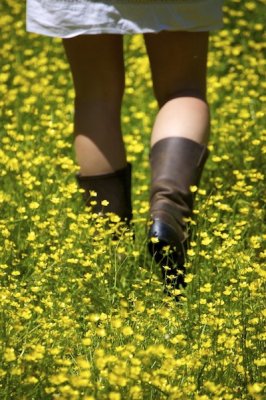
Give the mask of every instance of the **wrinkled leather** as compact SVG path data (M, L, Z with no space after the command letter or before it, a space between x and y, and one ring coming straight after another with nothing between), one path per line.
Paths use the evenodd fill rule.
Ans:
M95 199L98 203L92 207L94 212L99 213L103 213L112 212L119 216L121 220L129 222L132 218L131 189L131 165L129 162L126 167L115 172L103 175L91 176L82 176L78 174L76 176L79 187L85 190L84 196L84 200L88 206L91 206L90 202ZM104 207L100 204L103 200L107 200L110 203ZM98 194L96 198L91 196L90 191L94 191Z
M155 143L151 150L150 161L152 170L150 200L150 209L152 221L161 221L172 228L176 233L179 242L184 243L187 239L185 218L191 217L193 208L193 195L191 192L190 187L194 185L198 186L203 168L208 155L207 147L189 139L181 137L170 137L161 140Z

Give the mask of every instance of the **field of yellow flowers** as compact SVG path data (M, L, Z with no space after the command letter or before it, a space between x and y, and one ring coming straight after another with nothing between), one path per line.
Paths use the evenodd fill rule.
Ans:
M127 68L126 91L122 117L128 156L133 165L133 194L135 241L128 231L117 241L112 240L113 227L106 220L85 210L75 179L76 165L72 148L73 89L69 69L59 40L25 33L25 4L18 0L3 0L0 5L0 307L0 400L68 400L187 399L204 400L263 399L265 395L265 354L262 349L265 338L265 251L263 247L265 232L263 223L265 154L265 119L263 109L265 102L265 61L263 57L265 0L226 0L224 8L224 29L211 35L209 62L209 99L212 111L212 136L209 146L211 153L198 194L193 222L193 237L187 260L187 286L178 302L164 293L160 272L146 251L146 224L148 212L149 166L149 136L157 105L153 97L148 62L141 36L128 37L125 41L125 59Z

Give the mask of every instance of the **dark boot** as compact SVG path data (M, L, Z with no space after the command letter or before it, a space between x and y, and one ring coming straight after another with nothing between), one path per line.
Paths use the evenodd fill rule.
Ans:
M91 176L82 176L77 173L77 180L80 187L85 190L84 199L87 205L90 206L90 202L95 199L98 203L93 206L93 211L97 213L105 213L110 212L114 213L120 217L123 222L129 223L132 218L131 189L131 164L128 163L126 167L115 172L103 175ZM92 198L90 191L94 191L98 194L96 198ZM108 206L102 206L101 202L106 199L109 203Z
M196 185L198 186L203 168L208 155L208 150L205 146L186 138L178 137L169 137L159 141L152 147L150 160L152 172L150 203L150 208L152 223L148 236L149 240L148 246L151 254L155 259L155 261L161 264L164 279L167 284L171 283L172 278L176 289L180 286L185 286L184 279L184 267L185 255L188 243L188 237L185 219L191 217L193 209L193 195L189 187ZM168 245L168 255L164 249ZM162 266L167 265L167 272Z

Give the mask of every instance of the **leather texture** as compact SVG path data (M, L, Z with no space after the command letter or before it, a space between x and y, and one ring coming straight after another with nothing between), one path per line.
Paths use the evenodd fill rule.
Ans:
M124 168L109 174L93 176L82 176L78 174L76 176L79 187L85 190L84 196L84 200L88 206L91 206L90 202L95 199L98 203L93 206L93 211L97 213L103 213L112 212L119 216L122 221L130 222L132 218L131 189L131 164L129 163ZM109 204L106 206L102 206L101 203L103 200L107 200ZM90 193L91 191L95 191L97 193L97 197L92 197Z
M192 213L194 196L190 189L194 185L198 186L204 165L208 155L207 147L189 139L181 137L170 137L159 141L152 147L150 159L152 173L150 199L150 205L151 219L154 221L158 220L162 221L176 232L179 242L184 243L187 239L185 219L191 217Z
M151 182L150 201L151 225L148 236L148 248L155 261L161 265L162 273L165 284L175 289L181 286L186 286L184 279L185 271L184 265L185 261L185 256L188 244L188 237L185 219L191 217L193 209L193 203L194 197L190 187L196 185L198 187L204 165L208 156L208 151L207 147L189 139L181 137L169 137L159 141L151 148L150 160L152 172Z

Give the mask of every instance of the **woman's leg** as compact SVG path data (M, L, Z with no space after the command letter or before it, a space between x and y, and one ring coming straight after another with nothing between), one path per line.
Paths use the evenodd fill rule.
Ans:
M75 108L74 129L76 158L81 170L77 177L79 186L84 189L84 198L87 205L91 204L91 191L97 192L97 204L93 204L93 211L98 212L112 212L118 215L124 221L129 222L132 216L131 197L131 167L126 161L125 149L122 136L120 116L124 85L123 37L119 35L86 35L63 40L65 51L71 67L75 90ZM102 200L107 200L108 204L103 210Z
M184 259L188 243L187 218L191 217L193 208L193 195L190 188L198 185L201 173L208 154L206 146L209 128L209 110L206 100L206 71L208 44L208 33L170 32L164 32L156 34L145 34L145 41L150 61L155 95L160 108L155 121L152 134L150 159L152 172L150 208L152 222L149 233L149 250L158 262L168 266L168 272L162 269L163 275L166 283L177 287L184 284ZM164 250L165 246L170 246L171 257L166 259ZM155 244L152 238L157 238ZM173 282L171 275L175 277Z
M206 100L206 74L208 43L208 32L163 32L156 34L145 34L145 41L150 61L155 95L160 107L153 129L151 141L152 145L161 139L166 137L177 136L185 137L200 143L206 143L209 131L209 109Z
M80 166L80 175L87 176L106 174L123 168L126 164L126 156L121 131L120 116L121 106L124 90L123 36L119 35L85 35L63 40L66 53L72 72L75 90L75 118L74 122L75 148L77 161Z

